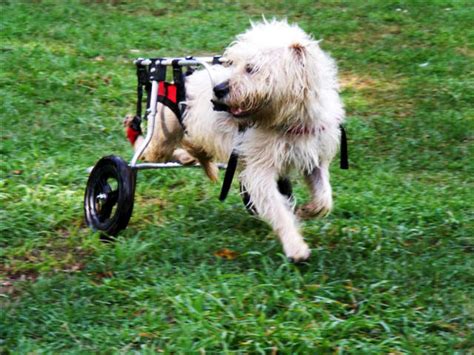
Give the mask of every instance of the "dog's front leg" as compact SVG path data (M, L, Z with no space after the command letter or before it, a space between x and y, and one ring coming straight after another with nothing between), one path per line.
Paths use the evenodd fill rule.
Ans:
M248 166L241 172L241 181L247 190L250 196L250 201L255 208L259 216L271 225L273 229L277 234L282 243L285 254L289 259L295 262L303 261L309 258L310 252L308 245L304 242L303 238L298 229L296 218L292 211L289 201L279 192L277 184L278 173L274 168L264 168L256 166Z
M312 172L306 175L305 178L311 192L311 201L299 208L297 213L299 217L304 219L319 216L325 216L331 211L333 203L332 196L332 190L329 177L329 162L321 162L320 166L315 168Z

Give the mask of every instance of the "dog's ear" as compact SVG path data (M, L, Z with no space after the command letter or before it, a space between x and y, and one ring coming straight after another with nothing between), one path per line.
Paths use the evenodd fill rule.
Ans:
M290 49L292 52L295 58L298 62L303 63L306 53L306 49L304 45L300 43L294 43L290 45Z
M287 69L292 78L291 83L292 88L292 92L296 93L306 89L309 85L309 80L308 76L311 71L308 61L310 55L309 48L304 44L298 41L290 44L289 49L290 55L286 61L291 63L287 63Z

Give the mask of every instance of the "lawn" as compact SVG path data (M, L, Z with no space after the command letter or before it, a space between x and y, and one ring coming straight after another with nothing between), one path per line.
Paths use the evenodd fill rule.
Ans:
M342 353L364 354L393 353L465 354L474 352L474 269L473 190L474 8L473 1L260 1L63 1L1 1L1 114L0 353L158 353ZM244 211L236 182L226 203L218 202L219 185L205 183L200 169L186 169L139 172L134 213L128 228L111 244L104 243L84 225L82 204L88 168L103 155L118 154L128 160L132 153L121 126L121 117L134 110L135 74L131 60L136 57L217 54L254 20L263 15L289 18L314 35L338 62L347 114L351 170L345 171L332 166L335 207L330 217L302 223L302 229L313 255L310 262L300 266L288 263L270 227ZM295 179L295 194L300 203L308 198L302 182Z

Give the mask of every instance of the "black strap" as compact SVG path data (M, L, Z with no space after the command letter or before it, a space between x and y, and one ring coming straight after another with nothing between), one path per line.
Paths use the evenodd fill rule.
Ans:
M162 65L161 62L156 68L157 73L156 74L156 79L158 82L165 81L166 79L166 65Z
M143 87L148 83L149 83L148 79L148 75L146 67L140 64L137 64L137 96L136 111L136 115L140 120L142 116L142 105L143 91Z
M161 64L161 60L160 58L155 61L155 65L153 65L150 69L150 79L145 87L147 92L147 109L150 109L151 93L151 87L152 89L151 81L155 80L159 82L167 80L166 79L166 66Z
M148 109L150 105L151 93L151 86L152 88L151 82L153 75L151 71L151 68L156 66L150 66L150 72L145 66L140 63L137 63L137 93L136 114L136 118L140 121L142 120L142 110L143 90L144 87L147 95L146 104L146 108ZM143 118L146 119L146 114Z
M176 116L183 129L185 128L182 121L182 115L181 111L177 103L171 101L171 100L164 96L158 96L157 99L158 102L161 103L169 108Z
M219 200L223 202L226 198L230 189L232 182L238 163L238 152L234 149L231 154L228 162L220 195ZM245 125L239 125L239 133L245 132L249 126Z
M133 130L137 132L139 132L139 134L142 134L141 125L141 118L137 116L135 116L132 120L130 124L129 123L129 127Z
M137 98L136 109L136 113L135 117L140 118L141 120L142 112L142 101L143 91L143 87L142 85L138 85L137 88Z
M340 155L340 168L343 169L349 169L348 150L347 137L346 132L343 126L344 125L340 125L341 134Z
M183 120L183 115L185 106L184 102L186 98L185 81L184 74L183 76L182 68L179 64L179 59L175 59L172 61L173 73L173 80L176 86L177 90L177 102L178 112L177 117L180 124L185 131L186 129Z
M234 150L231 154L228 162L221 191L219 199L220 201L224 201L226 198L230 189L235 172L237 167L238 159L238 155L236 151Z
M173 80L177 87L177 103L185 101L186 93L185 94L184 78L181 66L177 63L179 63L179 59L175 59L172 61L173 73Z

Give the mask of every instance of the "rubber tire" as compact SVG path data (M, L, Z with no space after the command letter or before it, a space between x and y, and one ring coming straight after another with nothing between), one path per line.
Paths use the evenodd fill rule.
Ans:
M124 160L117 156L112 155L101 158L96 164L90 174L87 184L84 197L84 211L86 224L95 231L100 231L109 236L115 236L122 230L126 228L133 212L134 196L136 180L136 171L130 168ZM111 178L117 181L117 190L110 191L111 188L107 181ZM98 207L99 203L98 196L103 193L106 195L105 202L102 209ZM116 205L114 213L112 215L112 209ZM108 197L111 200L107 201Z
M291 182L288 178L284 177L277 180L278 189L282 195L286 196L289 200L293 200L293 191ZM241 182L240 184L240 191L244 205L248 212L253 215L258 215L256 209L251 205L250 200L250 196L245 187Z

